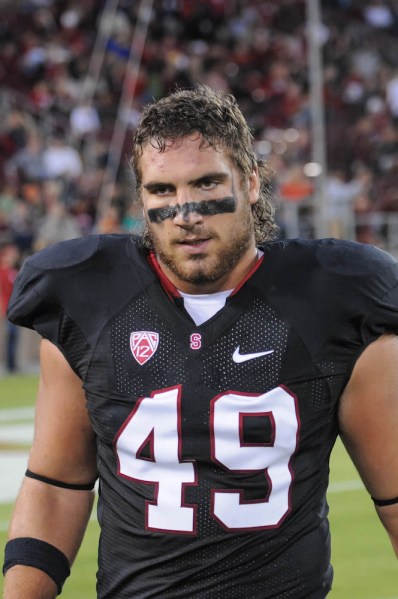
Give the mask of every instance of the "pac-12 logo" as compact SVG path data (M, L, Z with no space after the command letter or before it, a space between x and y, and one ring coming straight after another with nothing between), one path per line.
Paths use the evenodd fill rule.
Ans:
M130 346L133 356L139 365L143 365L153 356L157 349L159 341L159 333L148 331L137 331L130 334Z

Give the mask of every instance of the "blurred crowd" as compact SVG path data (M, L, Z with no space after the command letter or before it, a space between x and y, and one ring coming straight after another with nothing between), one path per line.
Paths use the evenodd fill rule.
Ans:
M310 83L308 67L308 34L306 0L119 0L1 0L0 31L0 248L12 244L18 249L20 258L57 241L98 232L141 231L142 219L129 166L131 134L143 105L175 88L201 83L235 94L254 133L257 150L274 167L274 192L280 203L281 236L285 232L283 205L301 206L304 215L315 186L311 137ZM383 245L383 221L376 216L398 210L398 6L396 0L324 0L320 2L322 25L317 33L322 46L327 149L327 213L333 236L347 236L347 214L356 218L354 234L359 240ZM122 125L120 164L112 169L111 144L116 118ZM312 235L310 225L303 233Z

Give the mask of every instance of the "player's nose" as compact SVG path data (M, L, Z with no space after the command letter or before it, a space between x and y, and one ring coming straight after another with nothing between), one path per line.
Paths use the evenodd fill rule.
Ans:
M189 191L182 190L177 193L177 210L174 219L174 223L179 226L185 227L189 227L203 222L203 215L198 211L199 204L192 197Z

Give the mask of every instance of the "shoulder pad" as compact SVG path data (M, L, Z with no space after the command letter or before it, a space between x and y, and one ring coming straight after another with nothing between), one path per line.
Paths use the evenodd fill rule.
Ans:
M317 258L320 264L329 271L336 274L355 277L373 275L378 273L380 269L393 268L397 264L395 259L391 255L380 249L372 245L349 241L331 240L322 240L317 249Z
M96 235L64 241L53 245L42 250L34 254L25 262L35 268L43 270L50 270L54 268L66 268L83 262L92 257L99 247L100 240L100 236Z

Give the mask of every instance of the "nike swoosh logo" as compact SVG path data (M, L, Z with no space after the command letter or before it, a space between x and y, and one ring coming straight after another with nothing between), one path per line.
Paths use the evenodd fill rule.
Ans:
M240 353L240 346L238 346L234 352L232 358L235 363L241 363L257 358L267 355L271 354L275 351L274 350L270 350L262 352L243 354Z

